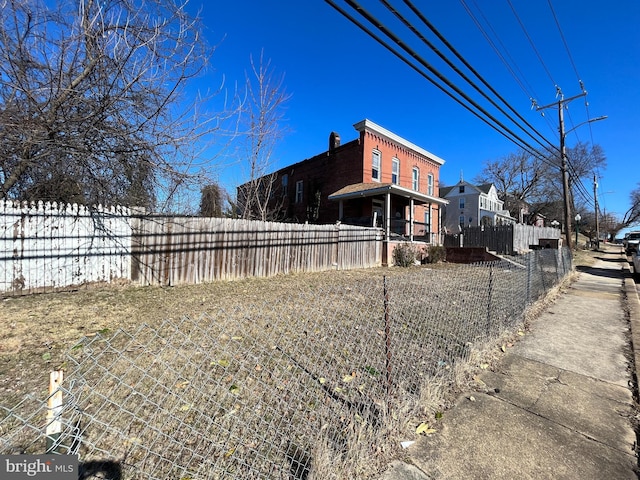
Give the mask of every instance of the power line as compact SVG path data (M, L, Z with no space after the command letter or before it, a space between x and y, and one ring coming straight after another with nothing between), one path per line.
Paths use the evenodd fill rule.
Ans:
M580 85L581 90L585 91L584 86L572 56L565 37L557 16L552 4L552 0L548 0L548 4L557 27L564 46L578 81Z
M519 67L517 63L510 54L508 50L478 4L473 0L472 1L475 8L479 13L482 19L498 42L502 50L500 50L480 22L470 7L466 4L465 0L460 0L461 4L476 26L487 42L492 48L516 82L523 91L531 103L534 109L537 104L536 99L538 96L526 79ZM543 115L549 129L557 136L557 129L546 116Z
M412 11L464 65L472 72L475 77L481 81L483 85L517 116L528 127L535 133L550 144L543 135L539 132L506 101L478 72L451 44L438 30L415 6L410 0L404 0L404 2ZM473 82L468 77L462 73L431 43L423 36L410 24L407 26L420 38L442 59L457 73L468 83L495 106L502 113L513 122L517 125L516 121L499 107ZM548 148L522 127L518 125L527 134L545 148ZM390 10L391 8L387 0L381 0ZM395 9L392 10L397 16L401 15ZM402 21L407 25L407 20L400 16Z
M389 39L391 43L386 41L332 0L324 0L342 15L390 52L471 113L509 140L542 162L555 168L560 167L553 159L558 148L552 144L516 112L511 106L464 58L409 0L403 1L411 10L474 75L503 103L532 130L553 148L551 148L541 142L528 130L502 108L466 75L387 0L380 0L391 13L414 35L432 50L443 61L513 123L547 151L547 155L543 155L538 149L529 144L455 85L394 33L384 24L354 0L345 0L346 4ZM577 193L583 196L585 188L572 165L567 162L567 173L571 172L572 184L576 186ZM549 157L549 153L555 154Z
M507 4L508 3L514 15L530 44L533 50L544 69L553 84L557 87L557 83L554 80L550 72L542 58L528 32L516 11L511 1L512 0L507 0Z
M446 94L489 126L524 150L543 161L556 168L558 167L550 162L543 154L520 137L457 87L388 29L387 27L356 2L352 0L346 0L347 4L409 55L415 61L424 67L443 84L439 83L378 36L332 0L324 0L331 6L388 50ZM453 94L450 90L464 99L467 104Z
M577 67L575 63L562 28L555 10L552 3L552 0L548 0L548 4L550 9L563 44L571 65L578 81L581 90L586 92L584 84L578 71ZM588 120L591 119L589 108L589 103L585 97L585 102L584 104ZM592 146L594 144L592 127L589 123L589 132Z
M504 45L499 36L476 2L472 0L474 6L479 13L483 20L488 26L491 32L501 47L502 52L492 39L474 13L464 0L459 1L480 32L509 72L528 98L531 100L537 97L535 92L522 73L517 64L513 59ZM504 50L505 54L502 53Z

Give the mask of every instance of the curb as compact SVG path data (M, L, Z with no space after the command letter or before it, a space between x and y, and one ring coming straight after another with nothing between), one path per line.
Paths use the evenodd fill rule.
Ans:
M632 357L634 364L632 367L632 385L630 385L636 405L640 402L639 383L638 385L639 378L638 373L640 366L640 300L635 282L633 276L631 267L625 255L625 260L623 268L624 276L624 284L623 288L626 301L626 307L628 311L631 339ZM638 456L640 449L640 426L634 425L636 436L636 455L638 458L638 464L640 467L640 456Z
M626 298L626 306L628 310L631 333L632 348L634 363L634 369L633 374L636 385L635 393L637 396L638 377L638 370L640 367L640 301L635 282L632 277L631 268L625 257L625 262L623 267L624 275L624 291Z

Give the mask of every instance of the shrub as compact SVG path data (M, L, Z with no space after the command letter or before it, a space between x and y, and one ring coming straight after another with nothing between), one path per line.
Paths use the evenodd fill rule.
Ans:
M429 248L428 255L427 259L428 263L437 263L441 261L446 261L446 249L444 246L434 245Z
M398 266L404 267L408 267L414 264L416 260L418 252L415 246L410 243L406 242L401 244L396 245L393 251L393 256L394 264Z

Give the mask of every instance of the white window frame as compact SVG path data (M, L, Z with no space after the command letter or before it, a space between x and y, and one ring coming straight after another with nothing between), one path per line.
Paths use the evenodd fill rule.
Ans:
M415 191L419 191L420 173L420 171L418 167L414 167L412 170L412 189Z
M381 182L381 156L382 156L380 151L375 148L372 152L372 181Z
M298 180L296 183L296 202L294 203L298 204L302 203L303 199L303 187L304 183L303 180Z
M392 183L396 185L400 185L400 161L398 158L394 157L392 160Z
M429 173L427 177L427 194L431 196L435 195L434 194L434 175L430 173Z

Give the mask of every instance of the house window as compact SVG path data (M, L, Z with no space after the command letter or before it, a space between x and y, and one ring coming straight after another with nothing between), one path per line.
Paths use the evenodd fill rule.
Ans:
M433 174L428 174L427 180L428 180L427 190L427 194L431 196L433 196L434 192L434 178Z
M419 189L419 169L415 166L412 171L412 189L416 191L420 190Z
M464 227L464 222L465 218L464 215L461 215L459 218L459 225L463 227Z
M465 187L464 185L460 185L459 188L459 193L465 193Z
M398 185L399 183L400 162L398 158L393 158L392 161L392 183Z
M379 182L381 177L380 176L381 153L377 150L373 150L372 155L372 180L377 181Z
M459 207L460 209L464 209L465 207L465 197L461 197L459 200Z
M303 182L304 181L300 180L296 182L296 203L298 204L302 203L303 199Z
M282 196L285 197L287 196L288 190L288 174L283 174L282 179Z

